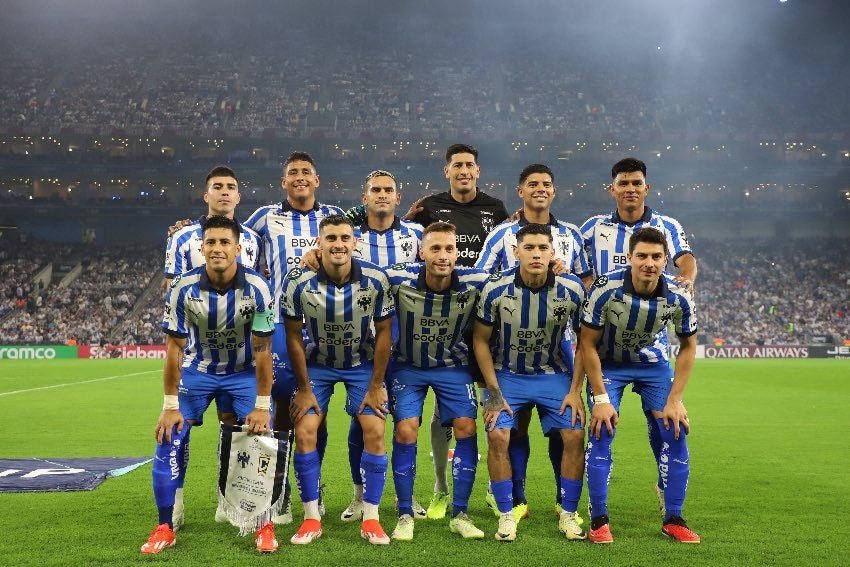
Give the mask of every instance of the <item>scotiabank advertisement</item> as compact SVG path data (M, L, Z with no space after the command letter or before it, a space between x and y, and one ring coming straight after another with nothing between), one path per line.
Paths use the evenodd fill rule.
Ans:
M108 359L112 358L127 359L165 359L166 355L166 347L163 345L108 345L103 347L97 346L78 346L78 357L82 359Z

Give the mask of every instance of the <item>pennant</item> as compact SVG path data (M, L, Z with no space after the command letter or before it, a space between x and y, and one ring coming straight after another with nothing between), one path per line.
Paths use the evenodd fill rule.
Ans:
M284 481L288 475L289 457L289 432L272 432L268 435L248 435L247 427L221 424L220 441L218 496L219 506L226 514L230 523L240 529L240 535L252 533L269 522L272 516L280 512L284 502Z

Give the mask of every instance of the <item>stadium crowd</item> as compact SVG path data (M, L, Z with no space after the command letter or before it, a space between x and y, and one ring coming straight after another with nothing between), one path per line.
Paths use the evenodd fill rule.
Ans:
M614 59L603 61L578 51L544 50L531 56L506 49L465 51L461 35L415 49L380 49L364 39L359 49L308 38L280 38L262 37L262 43L248 39L240 44L192 46L183 38L158 35L158 41L127 41L113 32L94 45L80 46L63 66L50 63L40 48L14 50L0 65L0 72L11 81L0 97L0 128L79 129L115 128L155 134L198 132L260 137L270 130L285 138L310 137L318 129L343 139L404 139L416 133L424 139L472 134L505 139L578 135L720 138L776 136L791 132L831 133L848 118L837 91L824 93L815 109L787 99L783 73L770 72L757 84L747 80L744 68L738 81L712 73L695 74L674 89L664 82L668 69ZM322 66L311 65L307 59L284 55L307 49ZM642 89L623 88L624 84L644 84ZM796 83L812 82L804 73ZM713 88L721 79L727 88ZM458 52L466 54L461 63L456 57Z
M6 245L0 247L2 286L0 290L0 316L9 315L0 331L0 344L62 344L73 338L80 344L99 344L110 341L110 331L116 329L115 342L122 344L163 344L161 325L163 291L152 292L136 307L136 300L152 278L159 276L163 252L155 247L138 250L84 247L34 242L25 248ZM780 249L767 240L736 242L701 239L695 249L700 265L697 293L699 309L700 335L711 341L719 337L726 345L747 344L802 344L812 335L835 335L850 339L850 268L839 260L850 256L850 245L837 241L828 244L806 240L785 242ZM30 280L37 270L48 263L82 252L84 270L68 288L48 287L42 290Z
M0 344L64 344L72 340L79 344L104 344L109 341L109 333L131 310L139 295L145 288L161 263L161 250L95 247L78 246L72 251L82 258L82 272L66 287L51 285L44 289L31 289L24 303L11 312L0 330ZM45 257L52 261L63 260L63 255ZM19 249L18 256L29 256L28 250Z

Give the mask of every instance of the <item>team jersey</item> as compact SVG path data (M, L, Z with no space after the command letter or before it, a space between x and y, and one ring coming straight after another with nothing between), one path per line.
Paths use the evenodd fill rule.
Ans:
M371 230L365 221L362 226L355 227L354 234L358 241L358 245L354 252L356 256L383 267L404 262L412 262L417 260L423 229L421 225L395 217L393 224L390 228L384 231Z
M655 227L666 235L669 253L673 263L682 255L692 253L681 224L673 218L659 214L646 206L641 219L634 223L628 223L621 220L616 210L611 214L599 215L592 217L583 223L580 230L594 276L598 277L611 271L626 268L629 239L635 230L646 227Z
M456 226L458 255L458 263L464 266L475 267L485 239L492 229L507 218L508 214L502 201L487 195L479 189L474 199L467 203L457 202L448 191L427 197L419 204L424 208L412 219L424 227L436 221L444 221Z
M167 241L164 269L165 276L170 278L205 264L206 260L201 251L202 239L202 225L206 218L206 214L190 224L183 227L172 234ZM237 262L257 270L262 249L260 238L252 229L240 226L240 239L241 251Z
M603 331L597 348L601 362L654 363L669 361L666 333L661 333L671 321L677 335L681 337L691 336L698 331L694 303L686 289L678 286L670 275L663 274L655 293L650 297L643 297L635 293L631 277L631 266L599 277L590 288L588 300L583 309L582 324Z
M228 290L217 290L211 287L205 266L200 266L173 278L166 297L163 330L173 336L187 339L183 367L214 375L228 375L253 368L250 334L269 336L274 332L274 301L268 282L262 275L250 268L239 264L233 285Z
M352 267L349 281L339 286L330 280L322 267L316 272L295 268L288 273L284 283L281 309L283 317L305 322L308 337L304 344L308 362L315 362L335 368L353 368L374 357L374 336L371 323L391 317L394 312L394 304L386 274L381 268L367 261L352 258Z
M333 214L344 214L338 207L316 203L312 209L305 211L294 209L286 200L281 203L261 207L254 212L244 224L259 234L263 244L263 256L270 272L270 281L275 298L280 300L284 277L291 269L299 266L301 258L306 252L314 248L319 234L319 224L324 218ZM276 309L276 322L281 324L280 310Z
M506 370L519 374L543 374L566 373L570 368L560 344L564 332L572 320L573 329L577 327L580 316L579 312L585 296L584 288L580 279L572 274L555 275L550 271L544 286L538 289L532 289L523 284L518 267L514 267L502 273L492 274L484 288L477 311L477 319L483 323L491 326L498 325L496 330L498 341L494 356L494 364L497 370Z
M392 293L396 307L396 321L398 325L398 338L394 347L393 360L408 363L419 368L447 367L466 365L469 359L469 350L461 336L474 312L480 294L489 276L486 271L465 267L456 267L451 276L451 285L445 292L430 291L425 282L425 264L394 264L387 271Z
M476 264L476 268L492 271L505 270L519 264L514 254L517 244L517 232L523 227L529 224L524 216L516 221L507 221L497 226L487 237L480 255ZM591 273L580 234L577 227L572 224L558 220L551 214L548 222L553 238L553 247L555 251L555 258L562 260L569 271L582 279Z

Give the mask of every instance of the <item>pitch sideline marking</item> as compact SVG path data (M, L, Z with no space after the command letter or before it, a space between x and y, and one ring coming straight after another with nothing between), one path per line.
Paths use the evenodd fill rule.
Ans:
M94 379L81 381L33 388L0 393L0 397L16 394L63 387L97 382L114 379L141 375L155 372L159 373L163 372L160 370L150 370L152 371L147 371L118 375L110 376Z

